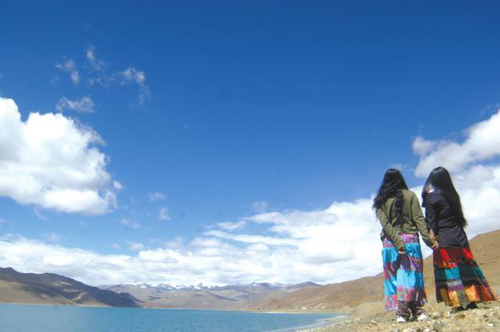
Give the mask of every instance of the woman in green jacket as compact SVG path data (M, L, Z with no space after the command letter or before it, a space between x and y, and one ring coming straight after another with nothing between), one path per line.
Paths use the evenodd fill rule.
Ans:
M422 308L426 301L423 278L423 261L418 233L422 236L424 242L433 249L437 249L438 245L429 235L418 199L415 193L409 191L401 172L395 169L389 169L385 174L380 188L377 195L374 199L373 207L382 226L381 236L383 244L382 254L384 271L384 293L386 300L386 310L396 311L396 321L402 323L411 319L424 320L428 318Z

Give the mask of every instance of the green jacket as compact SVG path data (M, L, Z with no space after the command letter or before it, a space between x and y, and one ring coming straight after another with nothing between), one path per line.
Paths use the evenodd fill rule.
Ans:
M420 232L423 240L428 246L432 246L434 242L429 236L424 217L416 194L408 190L403 190L404 201L401 222L397 225L393 225L396 221L395 212L395 204L392 208L392 220L389 220L391 206L395 198L389 198L382 206L376 210L377 216L383 228L381 236L387 236L395 245L398 250L403 248L404 244L398 234L403 233L409 233L414 234Z

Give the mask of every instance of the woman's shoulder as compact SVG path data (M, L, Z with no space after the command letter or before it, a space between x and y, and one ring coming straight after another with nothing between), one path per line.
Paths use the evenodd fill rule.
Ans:
M404 189L403 192L403 194L405 197L413 199L416 198L418 199L417 194L414 192L408 189Z
M439 202L440 201L444 200L444 198L438 191L434 190L427 192L425 200L427 204L434 204Z
M441 194L436 191L431 191L426 194L425 201L426 204L434 204L444 199L444 198ZM408 189L406 189L402 191L404 195L407 200L415 200L419 201L419 199L418 195L414 192Z

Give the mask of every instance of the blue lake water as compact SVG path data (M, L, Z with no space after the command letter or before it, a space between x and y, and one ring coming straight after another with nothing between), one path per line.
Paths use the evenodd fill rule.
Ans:
M102 308L58 306L23 305L0 304L0 332L7 332L234 332L293 331L301 327L320 325L327 319L336 316L332 314L275 314L227 311L187 310L169 310L134 308Z

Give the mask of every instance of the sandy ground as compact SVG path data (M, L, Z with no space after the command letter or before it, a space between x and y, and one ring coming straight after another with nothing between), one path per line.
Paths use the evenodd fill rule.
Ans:
M354 309L345 318L334 320L332 325L309 329L299 331L302 332L380 332L384 331L405 332L455 332L500 331L500 302L492 302L487 304L481 304L478 309L469 310L453 314L450 314L448 308L442 304L431 303L425 306L430 319L423 322L410 322L398 325L395 321L395 316L394 312L385 312L383 308L383 303L371 303L363 304Z

